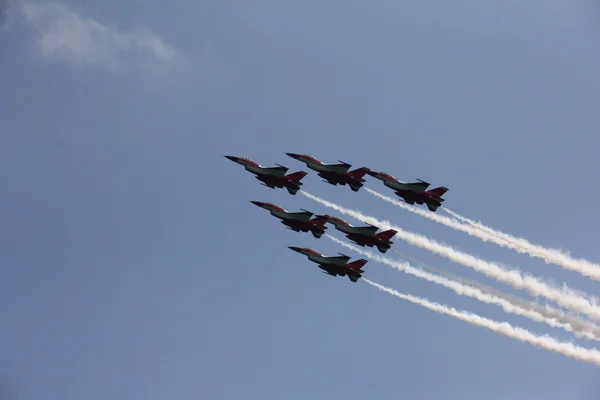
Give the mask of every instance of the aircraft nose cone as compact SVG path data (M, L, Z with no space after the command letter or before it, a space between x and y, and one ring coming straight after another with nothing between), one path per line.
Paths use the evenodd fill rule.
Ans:
M285 154L295 159L297 159L301 156L299 154L293 153L287 153Z
M301 252L302 249L298 247L290 246L287 247L297 252Z
M225 156L226 158L232 161L237 161L237 157L226 155Z
M264 203L257 201L249 201L253 204L259 207L264 207Z

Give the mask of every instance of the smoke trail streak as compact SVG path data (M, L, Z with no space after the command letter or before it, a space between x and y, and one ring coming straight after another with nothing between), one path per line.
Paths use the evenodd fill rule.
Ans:
M502 298L485 293L479 289L436 275L432 274L416 268L405 262L398 262L362 249L350 244L344 242L328 234L326 236L338 244L377 262L385 264L403 272L442 286L454 291L456 294L473 298L485 303L500 306L505 312L526 317L536 322L544 323L552 327L564 329L565 331L594 340L600 340L593 335L578 333L571 325L562 323L552 318L548 318L536 311L524 309Z
M535 297L542 296L555 302L559 305L587 315L600 321L600 309L597 304L597 300L594 296L589 300L583 297L565 285L561 288L554 288L532 276L527 274L523 274L517 269L508 270L495 263L489 262L437 242L424 236L407 231L386 221L380 221L370 216L366 216L358 211L351 210L325 200L301 190L303 195L327 207L366 223L378 226L383 229L393 229L397 231L396 237L400 238L412 245L426 249L434 253L444 256L457 263L475 270L495 279L510 285L516 289L525 289Z
M484 292L506 300L524 309L533 310L550 319L554 319L561 323L572 327L574 335L579 338L595 340L600 340L600 327L589 321L576 316L567 314L563 310L552 307L547 304L542 305L538 303L524 299L515 295L503 292L495 288L464 278L460 277L439 269L432 267L421 261L407 255L394 249L390 249L394 252L404 258L435 274L441 275L447 278L478 289Z
M514 250L519 253L542 259L548 264L555 264L569 270L575 271L584 276L589 277L595 280L600 280L600 265L595 264L583 259L574 259L557 249L549 249L539 245L535 245L522 238L518 238L502 232L496 231L477 222L470 220L444 208L444 210L457 219L450 218L433 213L427 210L421 209L381 194L375 191L365 187L364 189L369 193L383 200L406 210L447 226L453 229L464 232L470 235L478 238L485 242L491 242L500 246ZM463 221L464 223L458 222L456 219Z
M541 336L536 335L525 329L513 326L506 322L499 322L471 313L464 311L459 311L454 308L431 302L429 300L402 293L369 280L362 277L362 281L394 296L421 306L438 313L448 315L475 326L483 327L507 337L523 342L528 343L536 347L555 352L576 360L587 362L600 366L600 351L594 348L590 349L578 346L574 344L565 342L561 342L547 335Z
M577 259L572 257L566 252L559 249L549 248L539 245L534 244L523 238L511 235L484 225L480 222L477 222L462 216L446 208L442 209L454 218L465 223L482 232L495 237L499 240L509 244L505 247L511 248L520 253L526 253L533 257L542 258L547 264L552 263L563 267L566 269L578 272L582 275L595 280L600 280L600 265L581 258Z

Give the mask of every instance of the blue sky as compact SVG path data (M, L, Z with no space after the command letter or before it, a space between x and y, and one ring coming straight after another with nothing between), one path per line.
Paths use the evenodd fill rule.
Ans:
M445 205L454 211L547 246L563 248L592 261L600 261L597 171L600 121L598 6L585 1L503 2L495 5L472 2L409 4L395 1L261 2L123 0L40 2L20 0L4 6L0 36L0 154L2 205L0 211L0 308L4 328L0 333L0 385L6 399L265 399L395 399L401 397L424 399L595 399L600 388L598 367L547 352L404 302L364 284L328 277L287 245L307 246L329 255L343 250L330 241L290 231L247 200L271 201L289 210L329 211L305 197L267 189L223 154L246 156L264 165L284 164L293 171L307 168L284 152L308 153L326 162L343 161L390 173L403 180L421 179L450 188ZM454 231L376 199L368 193L327 185L309 171L303 190L445 242L461 250L596 294L597 282ZM590 347L589 343L400 273L371 261L364 276L395 289ZM506 286L396 239L394 247L429 264L507 291ZM369 178L368 187L387 193L380 182Z

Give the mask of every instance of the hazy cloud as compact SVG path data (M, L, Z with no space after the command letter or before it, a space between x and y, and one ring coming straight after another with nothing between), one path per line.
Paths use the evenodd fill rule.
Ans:
M156 34L147 30L124 31L81 15L62 4L50 1L14 0L9 7L11 26L17 18L23 21L35 31L36 45L41 55L46 58L59 59L81 65L85 64L94 65L113 70L131 66L142 67L150 69L161 69L171 67L178 63L180 56L176 50L165 42Z

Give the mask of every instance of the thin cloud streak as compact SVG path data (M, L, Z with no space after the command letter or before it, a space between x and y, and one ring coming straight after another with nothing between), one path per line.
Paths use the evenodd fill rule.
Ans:
M10 18L14 25L15 20L22 21L35 32L37 49L43 58L66 61L78 65L92 65L108 70L118 70L130 66L152 70L160 70L176 66L181 57L178 51L169 45L154 32L146 30L124 31L81 15L64 5L54 2L41 2L29 0L15 0L9 7Z

